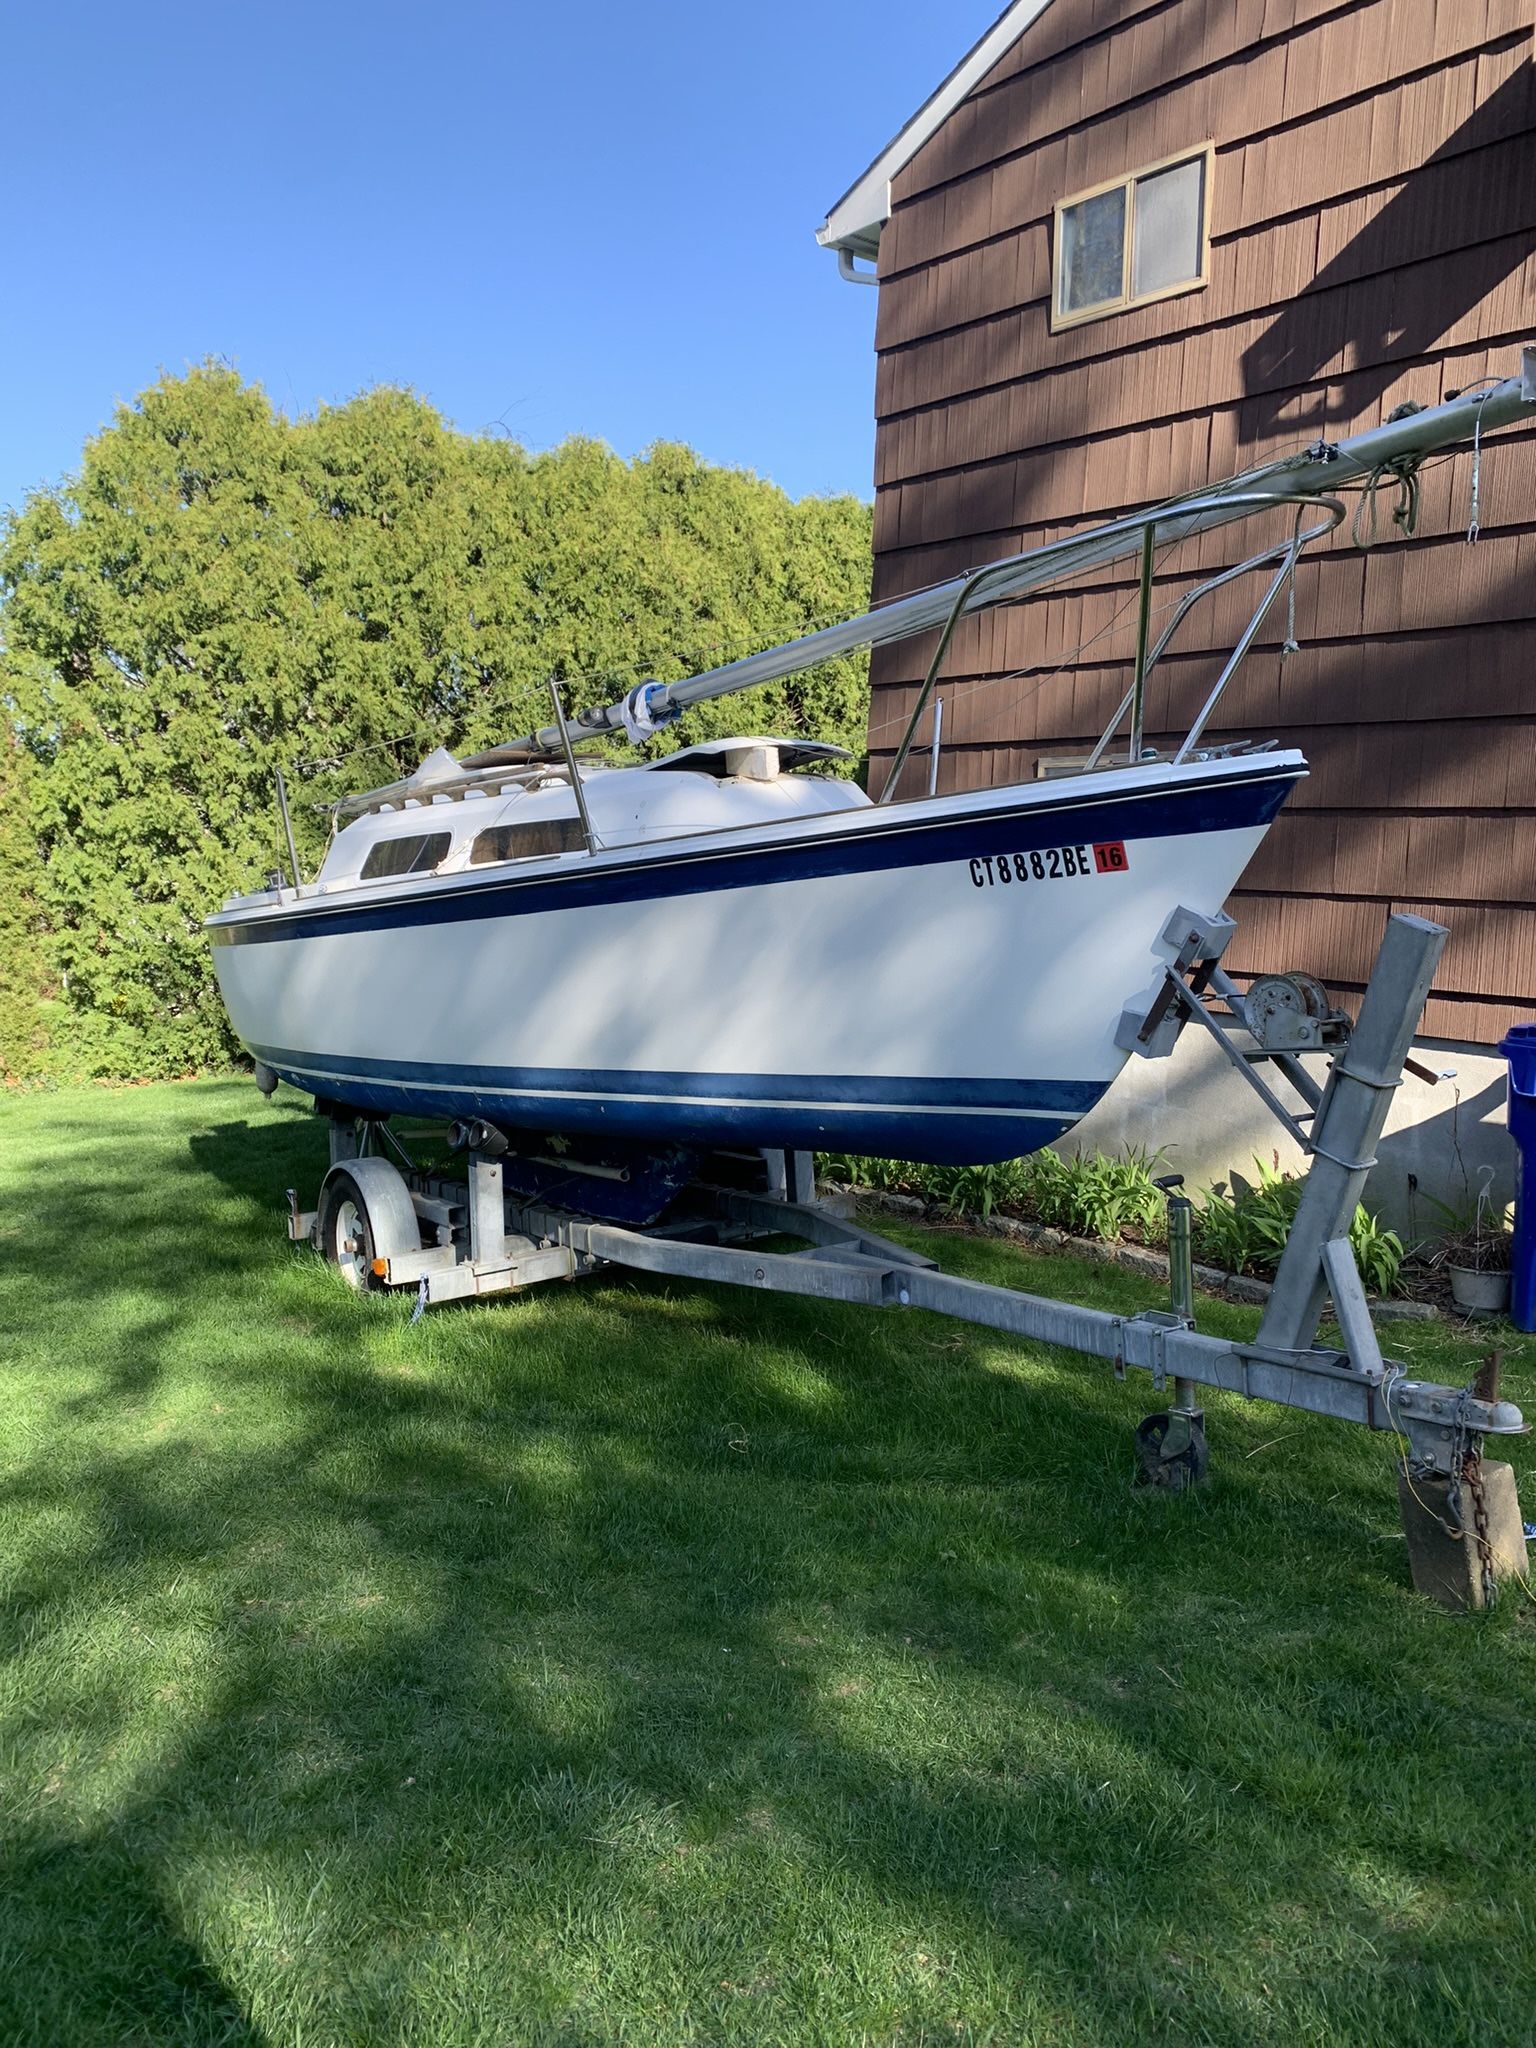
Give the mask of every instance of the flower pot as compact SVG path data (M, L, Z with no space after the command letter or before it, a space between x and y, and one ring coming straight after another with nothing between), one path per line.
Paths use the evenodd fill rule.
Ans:
M1510 1275L1507 1270L1486 1272L1463 1266L1452 1264L1447 1268L1453 1300L1459 1307L1475 1313L1500 1314L1506 1311L1509 1303Z

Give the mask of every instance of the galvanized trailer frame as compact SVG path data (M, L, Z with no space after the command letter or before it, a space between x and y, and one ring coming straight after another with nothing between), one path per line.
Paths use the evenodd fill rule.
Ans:
M1348 1234L1447 932L1419 917L1392 916L1354 1029L1334 1015L1316 1042L1337 1045L1326 1085L1319 1090L1294 1052L1239 1046L1244 1000L1218 968L1231 921L1180 910L1167 931L1177 956L1155 1001L1122 1019L1123 1044L1148 1057L1164 1056L1185 1024L1198 1019L1308 1147L1311 1159L1302 1198L1256 1338L1245 1343L1195 1329L1192 1291L1175 1258L1174 1307L1127 1316L944 1274L932 1260L835 1215L815 1200L808 1154L770 1160L769 1193L700 1187L660 1226L637 1230L507 1195L499 1158L471 1150L463 1181L401 1167L370 1146L369 1126L339 1114L331 1119L331 1164L315 1211L302 1211L290 1190L290 1236L319 1244L340 1216L353 1218L344 1250L367 1255L352 1277L416 1291L422 1306L622 1268L881 1308L922 1309L1107 1361L1119 1378L1142 1371L1171 1399L1150 1440L1149 1477L1165 1469L1176 1485L1204 1470L1205 1449L1197 1389L1213 1388L1400 1434L1415 1473L1455 1478L1486 1437L1524 1433L1525 1419L1511 1402L1411 1378L1402 1365L1382 1357ZM1275 1060L1310 1104L1308 1135L1254 1068ZM1330 1300L1342 1343L1319 1344L1318 1331ZM765 1238L800 1239L803 1251L762 1250ZM1227 1001L1225 1022L1206 1003L1212 989Z

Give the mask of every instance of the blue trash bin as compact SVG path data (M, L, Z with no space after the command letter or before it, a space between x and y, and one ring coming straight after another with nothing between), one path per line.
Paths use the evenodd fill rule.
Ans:
M1511 1317L1517 1328L1529 1332L1536 1331L1536 1023L1514 1025L1499 1046L1508 1063L1508 1125L1518 1153L1514 1234L1511 1261Z

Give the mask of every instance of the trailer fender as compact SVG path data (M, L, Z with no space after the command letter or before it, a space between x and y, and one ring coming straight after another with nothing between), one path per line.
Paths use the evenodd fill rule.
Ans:
M319 1248L354 1287L377 1286L383 1279L376 1266L420 1252L420 1228L409 1190L397 1168L385 1157L367 1157L338 1162L327 1174L320 1191L316 1227Z

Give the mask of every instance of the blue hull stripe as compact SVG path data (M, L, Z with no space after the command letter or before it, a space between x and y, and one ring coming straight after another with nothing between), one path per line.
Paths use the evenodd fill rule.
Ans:
M972 1109L1081 1116L1098 1101L1106 1086L1103 1082L839 1075L764 1074L696 1071L483 1066L337 1055L255 1045L251 1052L279 1072L292 1071L362 1080L535 1097L636 1097L711 1104L765 1102L808 1108L823 1105L940 1110Z
M511 1127L704 1145L847 1150L949 1163L978 1163L1020 1156L1062 1136L1104 1093L1103 1083L789 1075L767 1076L653 1071L479 1068L301 1053L281 1048L255 1047L256 1054L300 1090L363 1110L423 1115L434 1120L480 1117Z
M419 881L376 902L254 911L207 927L214 945L255 943L417 927L659 899L780 883L918 867L1065 844L1187 836L1268 824L1303 771L1288 768L1132 794L1054 802L931 820L901 820L795 840L689 849L674 842L652 842L633 859L568 857L562 870L519 875L499 874L431 888Z

